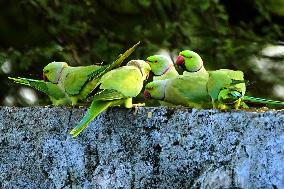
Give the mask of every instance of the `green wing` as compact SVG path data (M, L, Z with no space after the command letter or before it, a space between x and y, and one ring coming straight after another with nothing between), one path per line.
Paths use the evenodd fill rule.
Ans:
M220 69L222 70L211 71L207 72L209 73L209 77L207 85L208 92L212 99L214 100L218 99L219 92L224 88L229 88L234 87L239 90L240 90L243 95L245 94L246 89L243 72L239 71L230 70L224 69Z
M208 79L208 77L206 73L198 73L200 74L195 73L195 74L184 76L179 76L173 79L170 79L168 82L165 93L165 101L178 105L181 105L193 108L208 108L212 107L211 102L210 96L208 95L206 86Z
M96 73L101 70L102 66L92 65L90 66L71 67L65 68L65 70L63 71L67 72L65 77L62 82L66 92L70 95L75 95L80 93L84 85L91 80L94 73Z
M133 66L124 66L108 72L101 78L99 83L101 91L94 95L92 103L86 114L80 122L70 133L75 137L87 127L88 123L92 120L104 110L110 106L119 105L125 104L123 105L128 108L132 107L132 97L138 95L141 90L143 86L143 77L139 69Z
M140 41L137 43L132 47L122 54L119 55L115 61L111 64L106 66L106 69L105 67L104 72L106 71L106 72L111 70L120 66L123 61L132 54L132 53L137 47L140 43ZM101 72L98 75L100 76L104 74L105 73Z
M131 55L131 54L137 47L140 43L139 41L137 44L136 44L132 47L122 54L120 54L114 62L109 65L103 66L93 72L89 75L89 79L86 82L82 83L82 87L80 87L73 90L77 92L77 95L79 91L80 93L80 98L85 99L92 91L98 87L99 83L99 81L103 75L115 68L119 67L126 58Z
M125 96L120 92L116 90L112 89L105 89L99 92L95 95L94 94L93 100L97 100L95 101L102 100L108 101L111 100L116 100L126 98L128 97Z
M210 96L212 100L213 106L214 108L223 109L233 109L231 108L237 109L242 106L245 107L247 106L242 102L242 97L244 96L246 89L243 72L225 69L221 69L219 70L213 71L209 71L209 78L207 84L208 93Z

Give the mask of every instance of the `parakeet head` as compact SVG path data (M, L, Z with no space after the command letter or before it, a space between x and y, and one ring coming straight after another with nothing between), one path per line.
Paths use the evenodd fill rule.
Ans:
M221 89L218 95L218 101L219 101L225 104L232 104L239 100L241 97L242 99L242 93L238 89L224 88L222 89Z
M169 57L162 55L152 55L154 56L149 56L146 60L146 62L150 65L151 69L152 72L157 76L163 75L164 74L174 66L173 63Z
M58 83L58 81L61 75L62 70L67 67L68 67L68 64L65 62L52 62L50 63L46 66L44 67L43 72L43 79L49 81L53 83Z
M165 89L167 81L168 80L156 80L158 81L154 81L149 83L145 86L144 95L145 98L151 98L159 100L163 100L165 97Z
M202 69L203 67L203 62L200 56L196 53L192 51L188 50L185 50L180 52L178 58L177 56L176 64L183 67L189 72L196 72Z
M145 80L147 79L149 74L151 70L151 67L143 60L132 60L128 62L127 65L128 66L133 66L137 67L140 71L142 75L144 81Z

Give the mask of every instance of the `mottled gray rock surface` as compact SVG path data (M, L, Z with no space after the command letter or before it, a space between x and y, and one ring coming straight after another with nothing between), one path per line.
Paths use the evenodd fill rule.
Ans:
M73 139L68 132L82 116L86 109L74 109L63 107L50 108L46 107L17 108L7 107L0 107L0 188L33 188L37 189L48 188L64 189L71 188L192 188L245 188L249 189L262 188L280 189L284 188L284 111L270 111L261 113L237 111L233 112L222 112L214 110L200 110L180 108L171 109L163 108L141 108L135 113L133 109L113 108L105 112L95 119L87 130L77 138Z

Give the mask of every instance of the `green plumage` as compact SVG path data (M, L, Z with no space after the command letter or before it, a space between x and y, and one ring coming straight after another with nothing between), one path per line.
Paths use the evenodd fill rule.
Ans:
M176 64L180 66L185 70L183 73L184 76L202 73L207 74L208 80L206 85L209 96L211 97L213 108L224 109L230 109L247 108L246 104L242 101L242 97L244 96L246 89L243 72L226 69L222 69L214 71L206 71L204 67L203 62L200 56L196 53L189 50L185 50L180 52L178 58L177 56Z
M267 106L271 108L284 108L284 102L282 101L268 100L270 99L260 98L248 96L244 96L243 99L244 102L254 103L257 104L262 104Z
M71 100L62 88L61 88L56 84L50 82L46 82L42 80L37 80L25 78L17 77L19 78L15 78L7 77L17 83L24 85L29 86L48 95L53 105L57 105L70 104L71 102Z
M154 74L153 80L161 80L173 78L179 75L175 68L173 63L170 58L163 55L151 55L153 56L149 56L146 60L147 63L149 63L151 70Z
M85 115L81 121L78 124L70 133L73 137L75 137L79 135L88 125L92 120L102 112L108 108L108 107L112 105L113 102L111 101L93 101L87 111Z
M265 99L256 98L256 97L245 96L246 88L243 72L226 69L222 69L214 71L206 71L203 65L203 62L200 56L196 53L189 50L185 50L180 52L176 62L176 64L184 68L185 70L183 73L184 76L202 72L204 73L208 72L208 81L207 85L208 93L211 97L214 108L223 109L231 109L248 108L245 102L250 103L261 104L266 105L270 107L283 107L284 102L276 101Z
M198 54L193 51L187 50L185 50L180 52L175 63L179 66L180 66L187 72L194 73L198 72L198 73L202 72L206 72L205 68L204 67L203 62L201 58Z
M46 81L36 80L31 81L30 79L22 78L8 78L13 80L18 83L30 86L45 93L49 96L51 100L54 105L59 105L70 104L75 105L79 101L84 101L98 86L100 80L103 75L109 71L120 66L123 61L136 49L140 42L139 42L124 53L119 55L116 60L112 63L108 65L104 66L93 65L87 66L74 67L68 66L68 64L64 62L53 62L48 64L43 70L44 77L46 78ZM62 99L58 99L58 95L62 97ZM19 81L22 80L22 82Z
M170 79L155 81L151 82L146 85L144 94L146 97L149 96L154 99L161 100L176 105L181 105L192 108L211 108L212 106L210 97L207 92L206 84L208 79L207 74L199 73L201 74L195 74L184 76L178 76L174 78Z
M209 76L207 84L208 93L210 96L212 100L213 108L224 109L233 109L231 108L237 109L240 107L247 107L243 104L241 100L242 98L245 94L246 90L246 86L244 80L244 76L243 72L225 69L221 69L219 70L213 71L209 71ZM239 95L236 94L239 93ZM223 92L221 91L224 90Z
M244 76L243 72L226 69L222 69L214 71L206 71L204 67L203 62L200 56L196 53L189 50L185 50L180 52L178 57L176 61L176 64L184 68L185 71L183 73L184 76L189 75L202 73L207 74L208 80L206 85L207 87L208 95L211 97L213 108L222 109L230 109L247 108L247 106L242 100L243 97L246 91L246 88L244 80Z
M82 89L89 81L94 79L93 76L96 76L99 71L101 70L103 71L101 66L91 65L90 66L70 67L70 66L62 70L61 77L60 76L59 84L64 88L66 93L69 95L75 95L79 94L82 90Z
M70 133L74 137L80 134L94 118L107 108L111 106L123 105L127 108L132 108L132 97L135 97L139 94L143 87L143 82L147 77L150 71L150 66L142 60L131 60L127 65L110 71L103 75L99 82L99 86L100 92L96 93L93 98L93 101L86 114L83 118L79 123Z

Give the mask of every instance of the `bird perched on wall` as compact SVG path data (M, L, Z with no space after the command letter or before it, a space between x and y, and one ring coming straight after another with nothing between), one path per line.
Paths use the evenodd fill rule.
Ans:
M220 109L231 109L248 108L246 102L250 103L261 104L267 105L273 107L284 107L284 102L265 99L248 96L245 95L246 87L244 77L244 73L241 71L236 71L227 69L223 69L212 71L206 71L202 60L200 56L196 52L188 50L180 51L178 58L177 56L176 64L180 66L184 69L183 75L189 75L197 73L203 73L208 74L207 90L212 100L213 107Z
M175 77L179 75L175 68L173 63L171 59L168 57L164 55L153 55L148 57L147 56L146 62L150 65L151 69L151 70L154 74L153 80L160 80L167 79Z
M133 60L128 62L126 66L123 66L110 71L103 75L99 82L99 87L100 91L95 94L92 102L84 117L70 133L74 137L80 134L96 116L109 107L112 106L122 105L127 108L132 108L132 98L137 96L141 91L143 87L143 81L147 78L149 73L151 69L149 65L145 61L141 60Z
M86 99L96 88L99 81L104 74L113 69L119 67L124 60L136 49L140 42L139 42L124 53L119 55L116 60L112 63L108 65L102 66L95 65L74 67L68 66L68 64L64 62L52 62L45 66L43 70L43 74L44 80L37 80L19 77L17 78L7 77L17 83L29 86L43 92L48 95L53 105L59 105L70 104L75 105L78 101L82 101Z
M159 80L148 83L145 87L144 95L146 98L150 98L167 102L176 105L181 105L192 108L212 108L212 103L207 91L207 81L208 79L207 74L201 73L197 73L199 74L195 74L183 76L176 76L178 77L163 80Z
M221 70L212 71L208 71L209 75L207 85L208 94L209 94L212 100L213 108L222 109L231 109L248 108L244 102L243 99L244 96L246 91L246 87L244 79L244 75L242 71L237 71L226 69L219 69Z

